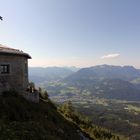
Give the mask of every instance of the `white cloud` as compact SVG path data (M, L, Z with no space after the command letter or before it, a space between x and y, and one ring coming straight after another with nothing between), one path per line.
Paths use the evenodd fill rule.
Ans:
M107 59L105 58L109 59L112 58L116 58L120 56L120 54L116 53L111 53L113 54L108 54L101 57L101 59Z

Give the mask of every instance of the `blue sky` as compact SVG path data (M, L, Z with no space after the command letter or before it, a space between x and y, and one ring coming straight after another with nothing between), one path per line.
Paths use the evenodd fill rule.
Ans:
M29 53L32 57L32 60L29 60L29 65L32 66L75 66L84 67L97 65L101 64L122 65L132 65L138 68L140 68L140 18L140 0L0 0L0 14L4 20L0 22L0 43L13 48L17 48Z

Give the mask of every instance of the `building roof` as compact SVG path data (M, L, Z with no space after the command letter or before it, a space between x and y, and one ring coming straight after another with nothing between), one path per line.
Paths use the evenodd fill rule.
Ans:
M10 48L0 44L0 54L6 54L19 55L24 56L30 59L31 57L29 54L25 53L21 50Z

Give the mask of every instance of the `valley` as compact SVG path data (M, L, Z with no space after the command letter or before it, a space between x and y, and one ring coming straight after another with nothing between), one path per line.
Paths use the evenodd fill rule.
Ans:
M84 115L88 116L92 121L95 125L106 128L110 130L115 133L127 136L133 140L139 140L140 138L139 129L140 131L140 102L132 101L112 100L107 99L88 96L82 95L84 96L71 96L59 95L57 96L51 96L51 99L56 103L61 104L64 102L71 101L76 110Z
M43 87L48 93L52 101L58 104L62 104L68 101L71 101L76 110L84 115L88 116L92 121L95 125L106 128L112 132L129 137L132 140L139 140L140 138L140 87L139 85L140 71L131 66L126 66L122 67L118 66L102 65L88 68L84 68L70 74L68 74L63 77L59 77L59 79L51 80L43 80L39 82L38 81L34 82L39 86Z

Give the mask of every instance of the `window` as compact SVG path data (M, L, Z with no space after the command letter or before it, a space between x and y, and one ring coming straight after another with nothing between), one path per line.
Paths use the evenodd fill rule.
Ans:
M10 72L10 65L8 64L1 64L0 67L0 73L3 74L9 74Z

